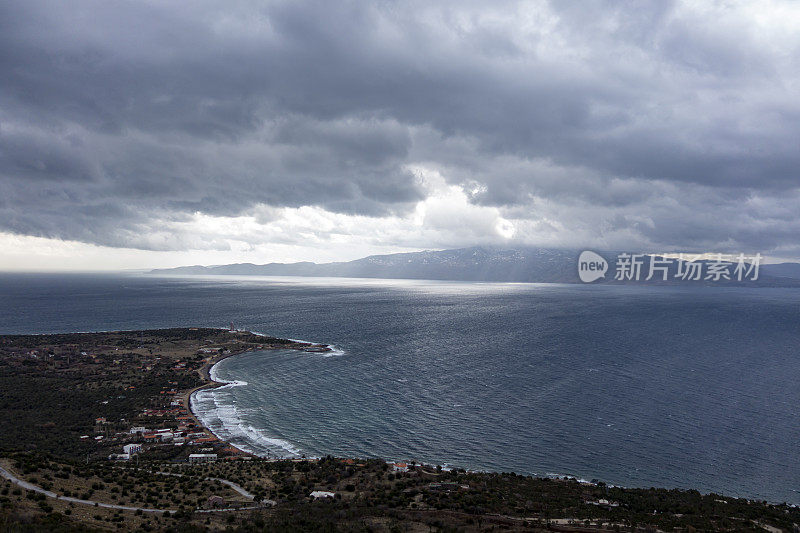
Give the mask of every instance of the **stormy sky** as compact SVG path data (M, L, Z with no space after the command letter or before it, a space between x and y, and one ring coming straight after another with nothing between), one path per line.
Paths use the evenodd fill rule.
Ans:
M567 247L643 251L759 252L775 258L800 258L800 4L793 2L391 2L184 2L34 1L0 3L0 269L113 268L278 261L351 259L372 253L482 245Z

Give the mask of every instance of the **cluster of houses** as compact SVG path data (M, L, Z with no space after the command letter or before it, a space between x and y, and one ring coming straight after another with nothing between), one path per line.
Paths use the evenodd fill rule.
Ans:
M131 443L123 446L123 453L117 454L111 454L109 457L110 460L129 460L136 454L140 452L142 448L141 444L137 443Z
M131 427L128 435L139 442L123 445L123 453L111 454L109 460L128 460L136 454L141 452L143 446L157 445L190 446L213 445L220 443L218 438L203 431L191 432L166 429L149 430L144 427ZM209 454L190 454L190 462L201 462L210 460ZM195 455L197 460L192 460Z
M589 505L593 505L607 509L618 508L620 504L617 502L610 501L606 499L600 499L596 501L585 501L585 503Z
M221 444L218 438L198 428L193 417L187 412L180 397L176 396L170 401L169 406L144 410L141 415L148 418L156 419L155 424L162 425L165 421L173 421L177 427L157 429L149 429L144 426L133 426L125 433L115 435L115 439L130 442L122 446L122 453L114 453L109 456L109 460L129 460L144 449L160 446L215 446ZM194 453L189 455L190 462L202 462L216 459L216 454ZM172 396L177 392L173 389L162 391L162 394ZM97 424L102 425L107 422L103 419L98 419ZM204 449L198 451L214 450L212 448Z

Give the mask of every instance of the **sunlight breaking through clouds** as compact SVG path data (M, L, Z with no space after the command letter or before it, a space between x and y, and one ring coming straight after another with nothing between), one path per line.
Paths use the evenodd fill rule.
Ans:
M747 3L643 2L634 9L607 2L392 3L248 2L214 4L98 4L80 1L67 4L39 0L0 6L0 69L7 75L0 89L0 232L50 240L52 247L67 250L72 242L101 247L120 257L138 249L157 266L181 258L206 262L221 256L261 261L327 257L480 244L675 249L698 248L771 252L787 257L799 256L798 147L800 36L795 29L799 5L779 0Z

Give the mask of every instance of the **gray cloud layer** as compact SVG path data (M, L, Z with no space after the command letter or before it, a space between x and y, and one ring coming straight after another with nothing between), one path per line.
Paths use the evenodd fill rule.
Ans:
M195 212L227 217L251 212L257 206L319 206L331 212L379 217L408 213L427 193L409 167L422 164L469 191L473 204L499 207L506 218L518 221L518 240L537 243L543 226L589 245L631 245L799 252L795 236L800 230L798 169L800 165L800 40L780 4L694 7L668 2L583 2L577 3L429 2L269 2L180 3L31 1L0 4L0 231L158 250L218 245L179 238L148 238L162 223L186 220Z

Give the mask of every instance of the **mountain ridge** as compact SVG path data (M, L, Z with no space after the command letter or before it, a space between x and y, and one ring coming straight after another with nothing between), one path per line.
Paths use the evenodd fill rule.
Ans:
M322 263L306 261L290 263L239 263L206 266L197 265L151 270L150 275L240 275L362 278L415 279L490 282L580 283L577 271L578 257L582 251L574 249L540 248L526 247L510 248L476 246L465 248L373 255L350 261ZM598 253L608 261L609 267L605 277L595 283L635 283L668 284L683 283L704 284L721 283L734 285L741 284L764 286L800 286L800 263L783 263L771 265L760 265L759 280L684 281L678 278L679 261L670 263L668 280L643 280L620 281L614 279L618 251L603 251ZM650 258L646 257L642 270L643 278L647 276ZM703 259L704 265L711 262Z

